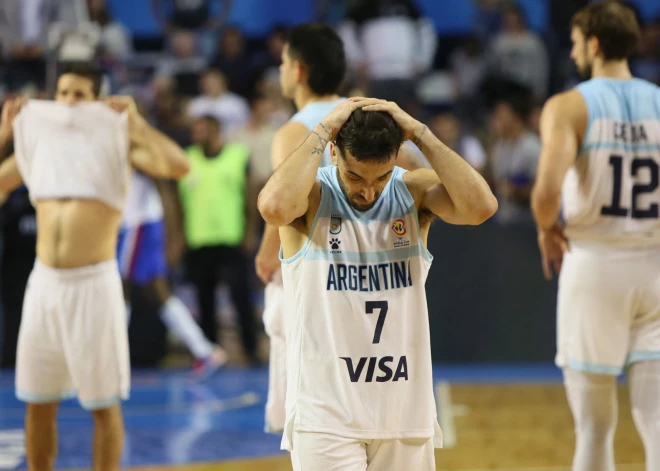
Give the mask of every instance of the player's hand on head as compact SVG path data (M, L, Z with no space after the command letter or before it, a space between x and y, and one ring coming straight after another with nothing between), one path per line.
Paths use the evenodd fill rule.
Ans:
M538 236L538 242L541 253L542 260L542 264L544 275L547 280L551 280L553 276L553 272L558 275L561 269L564 253L568 251L568 241L560 225L556 225L549 230L543 230L539 229Z
M328 134L327 141L334 141L343 125L348 119L354 111L361 106L352 100L347 100L337 105L319 124L325 131ZM321 137L326 138L326 135Z
M375 98L353 97L348 100L358 104L365 111L382 111L390 114L403 130L405 140L415 140L419 138L426 127L403 110L394 102Z

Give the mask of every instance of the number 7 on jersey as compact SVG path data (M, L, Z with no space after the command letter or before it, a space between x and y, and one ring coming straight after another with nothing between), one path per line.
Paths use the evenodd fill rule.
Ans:
M378 344L380 341L381 335L385 320L388 310L388 301L366 301L365 306L366 314L373 314L376 309L380 310L373 339L373 344Z

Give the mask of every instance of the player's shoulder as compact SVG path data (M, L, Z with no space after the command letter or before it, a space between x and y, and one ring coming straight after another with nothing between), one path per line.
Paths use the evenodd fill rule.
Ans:
M566 123L581 124L585 124L588 117L588 109L587 104L581 92L576 88L559 93L548 99L544 105L542 112L541 119L542 124L549 121L555 122L562 121Z
M299 142L296 146L300 144L304 139L309 135L310 131L303 123L295 121L289 121L284 124L275 132L274 139L280 143L288 143Z
M544 110L555 112L559 112L563 111L570 112L574 112L584 110L586 111L586 103L581 92L577 87L569 90L555 94L547 100L544 106Z

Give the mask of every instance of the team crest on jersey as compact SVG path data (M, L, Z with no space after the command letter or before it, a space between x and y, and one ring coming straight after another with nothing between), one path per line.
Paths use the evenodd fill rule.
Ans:
M410 245L410 241L403 237L407 232L405 225L405 219L397 219L392 223L391 228L392 230L397 236L393 242L394 248L406 247Z
M342 222L341 217L333 216L332 215L330 222L330 228L329 232L334 235L338 234L341 232L342 226L341 227Z

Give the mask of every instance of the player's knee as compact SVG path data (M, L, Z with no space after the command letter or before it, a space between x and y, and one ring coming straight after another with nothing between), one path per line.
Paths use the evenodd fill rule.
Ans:
M121 408L119 404L116 404L110 407L101 409L93 410L92 415L94 420L95 426L103 429L118 428L122 428L122 419Z

